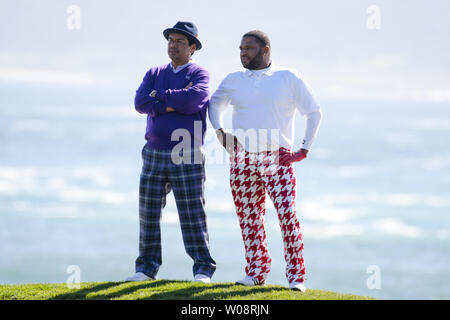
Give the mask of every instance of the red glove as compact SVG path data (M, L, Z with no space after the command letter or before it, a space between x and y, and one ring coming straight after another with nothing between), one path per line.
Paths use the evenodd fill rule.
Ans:
M292 152L286 149L283 148L279 150L279 165L284 166L288 166L295 162L298 162L306 158L306 153L302 150L300 150L296 152Z

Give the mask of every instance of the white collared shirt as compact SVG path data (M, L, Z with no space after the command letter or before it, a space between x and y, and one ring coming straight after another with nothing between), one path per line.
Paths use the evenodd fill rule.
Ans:
M258 152L272 150L277 150L281 147L292 149L294 136L294 123L296 111L307 117L306 129L301 148L309 150L317 134L321 119L321 107L316 101L308 85L296 71L272 64L268 68L259 70L248 70L235 72L228 75L221 83L210 99L209 116L211 123L216 130L223 127L223 114L229 105L233 105L232 121L233 133L246 150L252 152Z
M180 72L182 70L186 67L193 63L195 61L191 60L189 62L183 65L175 67L173 65L171 61L170 65L171 67L173 72L176 73Z

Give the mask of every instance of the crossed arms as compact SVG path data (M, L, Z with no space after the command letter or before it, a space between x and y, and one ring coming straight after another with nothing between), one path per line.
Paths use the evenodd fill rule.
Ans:
M135 103L135 109L140 113L147 114L152 117L156 117L169 112L177 112L182 114L189 115L200 111L207 106L209 91L209 74L206 72L198 72L187 86L181 89L163 89L155 88L155 80L156 78L151 69L145 76L143 81L136 92Z

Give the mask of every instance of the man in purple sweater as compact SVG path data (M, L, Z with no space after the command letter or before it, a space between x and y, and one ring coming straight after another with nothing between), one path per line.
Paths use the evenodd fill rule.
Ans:
M209 95L209 72L190 60L192 54L203 47L197 37L197 27L192 22L178 22L174 27L164 30L163 34L168 41L168 54L171 60L169 64L152 68L147 72L140 86L136 92L135 107L137 111L147 115L147 124L145 138L147 142L142 151L143 164L140 180L139 203L140 232L139 243L139 255L135 263L136 273L125 281L142 281L154 279L162 262L161 255L161 240L160 227L161 213L166 203L166 195L173 189L179 216L185 249L194 262L193 269L194 281L209 283L217 265L210 255L209 242L204 204L205 161L202 149L206 127L206 117Z

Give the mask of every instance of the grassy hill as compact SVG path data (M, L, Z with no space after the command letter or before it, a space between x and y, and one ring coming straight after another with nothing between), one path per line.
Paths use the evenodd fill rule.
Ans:
M309 289L304 293L289 290L285 287L273 285L254 287L239 286L232 283L217 283L205 284L186 281L157 280L142 282L91 282L81 283L79 288L69 289L67 284L33 284L11 285L0 285L0 300L139 300L143 299L166 300L181 300L185 299L192 300L370 300L374 298L319 290Z

